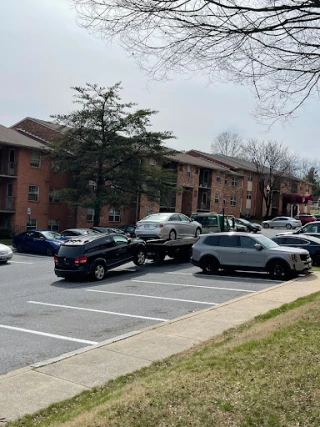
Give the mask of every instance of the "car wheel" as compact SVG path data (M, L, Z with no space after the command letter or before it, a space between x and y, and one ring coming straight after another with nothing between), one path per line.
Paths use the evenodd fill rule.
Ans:
M263 226L265 229L269 228L269 224L263 224Z
M22 252L22 248L20 244L17 244L16 249L20 254Z
M269 264L268 268L268 272L271 279L285 279L289 277L290 269L288 265L284 262L280 260L278 261L274 261Z
M53 256L54 254L54 249L50 246L49 245L46 249L46 255L49 256Z
M134 262L135 265L140 266L144 264L145 262L145 251L143 249L139 249L136 254L133 262Z
M292 225L291 224L287 224L286 227L287 229L291 229L292 227Z
M169 233L169 237L168 240L176 240L177 236L176 232L175 230L171 230Z
M200 267L206 275L207 274L214 274L218 272L219 268L219 263L217 259L213 257L209 256L207 256L201 260Z
M106 272L106 268L105 263L101 261L98 261L93 264L93 268L92 273L94 280L98 281L102 280L105 276Z
M201 233L201 229L199 228L197 228L195 233L195 237L199 237L199 236Z

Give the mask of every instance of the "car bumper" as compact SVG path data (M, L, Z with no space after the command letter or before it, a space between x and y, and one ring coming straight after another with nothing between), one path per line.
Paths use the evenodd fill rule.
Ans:
M9 252L11 253L1 254L0 255L0 262L2 262L7 261L11 259L13 255L13 252Z
M142 230L140 231L136 231L136 237L142 239L159 239L164 238L161 234L161 232L149 230Z
M193 265L199 267L200 267L200 262L192 258L190 260Z
M90 274L90 273L88 270L84 269L67 270L63 269L55 268L54 271L57 277L61 277L66 278L86 276Z

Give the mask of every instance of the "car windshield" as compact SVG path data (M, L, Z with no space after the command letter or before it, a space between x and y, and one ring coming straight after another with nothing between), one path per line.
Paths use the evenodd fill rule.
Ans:
M42 232L42 233L48 241L49 240L55 240L63 237L62 236L60 233L52 231L44 231L46 232Z
M168 215L169 214L152 214L142 219L141 221L164 221L168 220L169 216L173 215L172 214Z
M274 248L279 246L278 244L267 237L262 235L258 235L260 236L255 236L256 241L262 245L266 248L269 249Z
M241 224L241 223L245 225L250 225L251 224L248 220L240 218L242 219L238 220L239 223Z

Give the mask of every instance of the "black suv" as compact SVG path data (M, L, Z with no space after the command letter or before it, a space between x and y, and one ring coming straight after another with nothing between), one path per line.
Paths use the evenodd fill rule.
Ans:
M55 274L59 277L69 278L86 275L92 276L96 280L102 280L109 269L114 268L128 262L132 261L137 265L143 265L145 261L145 250L146 246L144 241L137 239L130 239L121 234L100 235L102 234L95 235L91 235L81 236L72 238L61 245L57 254L54 258L55 266Z

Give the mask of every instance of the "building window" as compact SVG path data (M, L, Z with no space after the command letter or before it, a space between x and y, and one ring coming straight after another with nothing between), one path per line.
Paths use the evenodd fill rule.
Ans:
M30 166L33 167L40 168L41 162L41 152L37 150L32 150L31 153Z
M59 220L55 219L49 219L48 224L48 229L52 231L59 231Z
M251 210L250 209L246 209L246 217L250 217L251 215Z
M247 191L247 199L250 200L252 199L252 191Z
M251 172L248 176L248 181L251 182L253 181L253 178Z
M154 158L150 158L150 161L149 162L151 166L155 166L156 164L156 160Z
M187 167L187 173L188 177L191 177L191 171L192 173L191 167L189 164Z
M207 193L203 192L205 193L202 193L202 203L203 205L207 205L207 199L208 201L207 197Z
M37 202L39 199L39 186L34 185L30 185L29 188L28 201L33 201Z
M237 177L233 177L232 180L232 186L237 186L238 182L238 181Z
M87 208L87 212L86 219L87 221L92 222L94 221L94 217L95 211L93 208Z
M226 199L223 199L223 205L226 205Z
M306 185L305 191L308 193L309 191L309 185Z
M236 206L236 196L231 196L230 201L231 206Z
M224 182L225 184L225 186L228 182L227 178L226 177Z
M35 219L29 218L27 224L27 230L33 230L37 229L37 220Z
M219 202L219 194L216 194L215 197L215 203L218 204Z
M120 222L120 209L111 208L109 212L109 222Z
M217 175L216 177L216 181L219 182L220 182L221 178L220 175Z
M50 188L49 198L49 202L52 203L60 203L61 201L59 197L56 192L60 190L55 188Z

